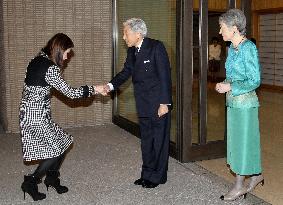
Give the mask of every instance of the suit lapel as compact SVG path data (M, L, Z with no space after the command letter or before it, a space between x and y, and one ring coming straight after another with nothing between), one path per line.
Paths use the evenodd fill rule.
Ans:
M144 39L138 54L136 55L136 59L135 66L140 65L144 58L148 55L149 47L149 40L148 38L144 38Z

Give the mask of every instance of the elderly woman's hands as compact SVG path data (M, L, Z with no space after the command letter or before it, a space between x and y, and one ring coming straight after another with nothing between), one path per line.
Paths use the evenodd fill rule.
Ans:
M231 90L231 86L230 83L226 83L220 82L222 83L217 83L215 89L218 93L225 93Z

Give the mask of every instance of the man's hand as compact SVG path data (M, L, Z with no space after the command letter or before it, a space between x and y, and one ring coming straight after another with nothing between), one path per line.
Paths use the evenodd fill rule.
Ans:
M109 93L111 90L109 86L109 84L108 86L107 84L103 86L104 92Z
M104 96L106 96L108 92L105 88L105 86L110 87L106 85L96 85L95 88L95 92L96 92Z
M160 104L158 111L158 116L160 117L167 113L168 113L169 109L168 110L168 105L164 104Z

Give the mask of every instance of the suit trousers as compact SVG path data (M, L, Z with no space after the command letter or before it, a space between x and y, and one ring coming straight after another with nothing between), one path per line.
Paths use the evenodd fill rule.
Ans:
M170 133L171 119L171 115L170 110L168 113L159 118L158 116L154 117L140 117L139 122L141 134L141 143L142 159L143 163L142 167L141 178L152 182L158 184L162 184L166 183L167 179L168 162L169 154Z

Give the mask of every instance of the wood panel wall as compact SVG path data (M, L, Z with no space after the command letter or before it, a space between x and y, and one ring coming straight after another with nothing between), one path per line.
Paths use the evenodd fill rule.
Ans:
M281 0L251 0L252 2L252 9L255 10L276 9L283 8L283 1ZM226 10L227 8L228 0L208 0L208 4L209 10ZM199 0L194 0L193 2L194 8L198 8L199 2ZM236 6L237 8L241 8L241 0L236 0Z
M228 7L227 8L228 4L228 0L208 0L208 10L211 11L226 11ZM194 0L193 3L194 10L198 10L199 8L199 0ZM239 8L240 8L240 6L241 0L236 0L236 7Z
M281 0L252 0L252 7L253 11L259 11L271 9L276 9L274 10L282 9L283 7L283 1Z
M24 1L12 0L1 0L0 2L3 9L3 15L0 35L3 30L3 34L0 43L4 41L3 52L1 48L0 56L4 58L5 65L1 64L1 82L0 87L5 81L5 89L1 88L1 95L4 94L4 101L1 97L0 113L6 123L5 127L8 132L19 132L18 117L18 109L22 90L26 67L29 62L55 33L62 32L67 34L73 40L75 45L74 50L75 55L64 72L64 77L71 86L76 87L87 84L89 85L107 82L111 77L112 41L112 0L50 0L38 1L28 0ZM85 100L70 100L57 94L52 99L52 114L55 121L63 127L92 126L111 122L112 115L111 102L109 98L98 97L84 101Z
M3 9L3 2L4 1L0 0L0 123L3 127L7 127L7 117L6 108L7 110L6 103L6 92L5 88L6 83L5 74L5 53L3 47L4 49L4 32Z
M252 0L252 28L253 26L252 32L253 30L252 36L257 40L258 40L260 35L259 30L259 15L261 14L276 13L283 12L283 1L281 0Z

